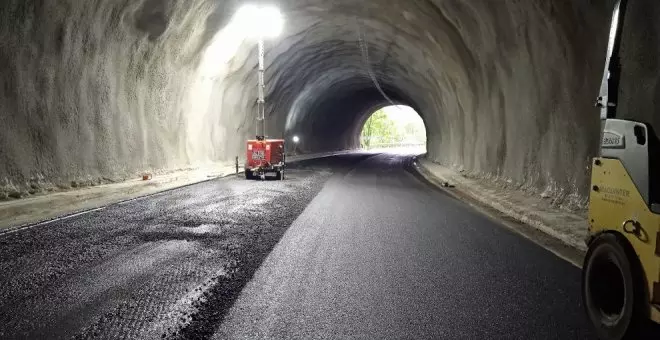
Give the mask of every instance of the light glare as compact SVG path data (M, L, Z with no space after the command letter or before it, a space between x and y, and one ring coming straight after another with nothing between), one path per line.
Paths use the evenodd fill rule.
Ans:
M278 8L274 6L257 6L253 4L248 4L240 8L237 12L234 19L235 22L247 36L254 38L262 37L267 38L274 38L280 35L284 26L283 18Z

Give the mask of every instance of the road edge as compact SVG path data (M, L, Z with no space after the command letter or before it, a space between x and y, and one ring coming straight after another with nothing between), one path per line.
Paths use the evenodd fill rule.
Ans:
M35 222L27 223L17 226L0 229L0 237L19 232L36 227L46 225L58 221L64 220L78 216L102 210L115 205L120 205L139 200L155 196L179 189L194 185L228 177L232 176L236 176L236 173L229 173L215 176L200 181L190 182L179 186L166 188L159 191L119 200L111 203L91 208L72 211L64 213L55 217L39 220Z
M469 194L448 185L445 180L436 176L425 168L419 161L418 157L414 157L411 166L411 170L413 170L417 176L429 185L457 200L466 204L494 222L518 234L540 246L562 259L579 268L582 268L583 259L586 253L586 245L583 249L545 232L541 229L522 220L514 216L497 209L490 205L485 204Z

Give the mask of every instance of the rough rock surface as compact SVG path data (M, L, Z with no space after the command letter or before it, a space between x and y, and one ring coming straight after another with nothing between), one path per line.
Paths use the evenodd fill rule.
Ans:
M277 0L287 20L283 36L267 43L267 65L269 132L274 138L299 134L304 151L317 152L357 147L360 127L372 110L389 103L368 75L372 73L389 100L413 106L427 123L430 159L462 168L473 174L514 183L523 188L542 191L571 206L583 205L588 177L588 159L595 153L599 124L593 105L599 84L613 0L504 0L500 1L418 0ZM243 39L242 30L232 19L242 0L63 0L59 1L3 0L0 5L0 187L22 190L41 182L58 183L123 175L150 169L172 169L231 159L242 152L244 138L254 134L256 44ZM624 73L643 77L624 80L624 96L641 93L645 98L623 108L631 116L660 122L656 113L658 68L656 55L641 57L650 48L657 52L658 23L647 13L658 13L660 5L652 1L634 1L630 27L638 29L624 46L627 59L641 62L624 66Z

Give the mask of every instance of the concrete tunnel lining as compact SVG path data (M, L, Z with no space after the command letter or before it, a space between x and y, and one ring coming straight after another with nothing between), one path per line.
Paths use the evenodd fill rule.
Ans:
M442 0L371 2L344 0L282 0L277 2L287 20L282 38L267 42L268 123L270 135L277 137L293 132L303 135L308 153L353 147L366 113L386 103L367 75L358 40L358 23L368 45L371 68L388 95L420 112L427 126L429 157L434 161L523 189L543 192L565 207L581 207L586 201L589 159L597 150L598 116L591 105L599 84L613 0L596 3L589 1L474 1ZM46 2L31 0L7 0L0 5L0 198L12 190L28 191L78 181L94 183L103 178L126 177L144 170L185 168L230 159L243 153L244 140L254 134L254 104L256 89L256 52L254 44L239 38L231 17L244 1L105 0ZM640 12L658 12L657 5L632 3L633 25L657 33L658 25ZM647 85L657 82L657 64L643 69ZM657 122L657 113L646 107L627 109ZM628 44L631 56L638 53L640 37ZM657 93L644 87L648 99L658 98ZM639 82L621 91L628 94Z

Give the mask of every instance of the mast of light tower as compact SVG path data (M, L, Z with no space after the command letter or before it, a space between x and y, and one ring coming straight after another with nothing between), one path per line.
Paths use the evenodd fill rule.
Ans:
M273 6L251 5L244 5L237 13L237 20L250 38L256 38L258 43L258 85L257 108L257 125L256 130L257 139L266 139L265 100L265 39L279 36L283 27L283 18L278 8Z

